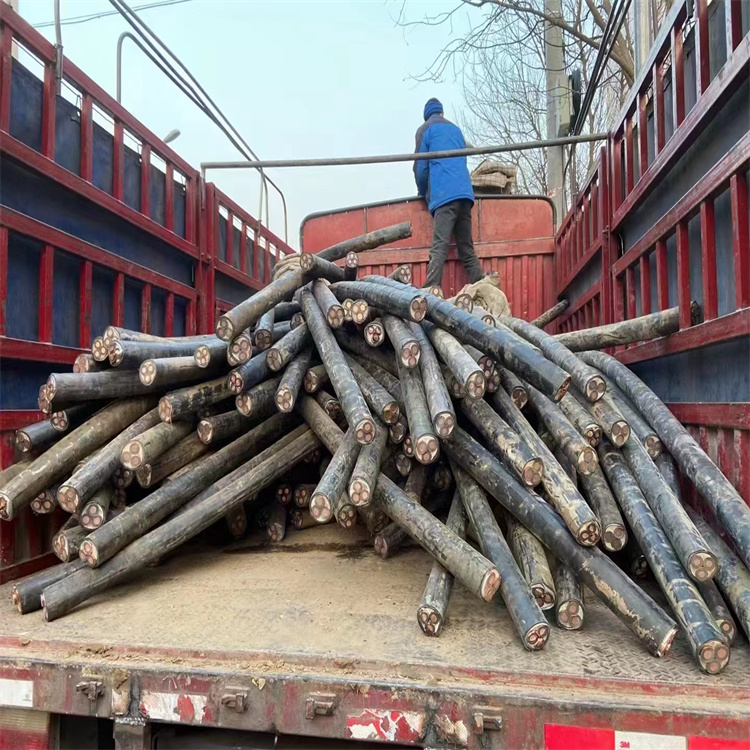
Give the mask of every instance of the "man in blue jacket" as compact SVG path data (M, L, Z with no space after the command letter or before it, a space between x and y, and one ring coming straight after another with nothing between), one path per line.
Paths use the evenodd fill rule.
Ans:
M419 195L425 198L433 218L433 239L430 253L425 286L440 285L451 236L455 236L458 254L472 283L479 281L483 276L480 263L473 248L471 214L474 198L466 157L447 158L415 161L414 170ZM415 153L422 153L465 148L466 144L461 129L443 117L443 105L433 97L426 104L424 110L424 122L416 134Z

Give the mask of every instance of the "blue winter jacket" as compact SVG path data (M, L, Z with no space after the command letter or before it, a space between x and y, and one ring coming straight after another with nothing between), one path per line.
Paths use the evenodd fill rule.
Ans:
M474 194L467 165L466 157L449 158L418 161L414 162L414 172L419 195L426 199L430 213L434 214L436 209L455 200L464 199L474 201ZM430 152L465 148L464 137L459 127L447 120L439 113L426 120L416 133L415 153Z

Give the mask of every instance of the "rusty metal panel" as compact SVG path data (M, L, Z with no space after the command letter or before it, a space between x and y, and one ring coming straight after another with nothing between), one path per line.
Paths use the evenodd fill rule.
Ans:
M484 271L496 273L514 311L523 317L534 318L554 304L554 236L552 206L546 199L533 197L498 196L478 198L473 211L473 231L476 251ZM315 214L303 221L301 232L301 246L304 251L316 251L360 233L410 220L413 230L412 237L360 255L360 276L371 274L387 275L403 262L412 265L413 283L417 286L424 284L432 239L432 220L424 202L419 199L405 199L400 201L349 208L338 212ZM444 270L442 286L446 295L453 296L469 281L452 244Z
M364 211L360 209L355 209L332 214L317 214L309 217L303 221L300 233L300 250L307 252L317 252L329 246L366 232Z

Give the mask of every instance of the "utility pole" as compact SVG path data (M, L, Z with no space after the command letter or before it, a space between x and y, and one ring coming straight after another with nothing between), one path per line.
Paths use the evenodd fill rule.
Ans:
M545 21L545 57L546 79L547 135L549 139L560 137L560 107L562 98L566 95L567 83L564 69L562 28L554 24ZM565 213L563 185L563 164L564 154L562 146L547 148L547 171L548 195L552 200L556 210L556 220L559 224ZM562 0L545 0L545 11L548 16L562 18Z

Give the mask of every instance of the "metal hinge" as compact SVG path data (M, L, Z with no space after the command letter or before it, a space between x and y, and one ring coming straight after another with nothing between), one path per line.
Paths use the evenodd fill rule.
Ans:
M482 734L487 731L494 731L502 729L503 721L502 717L498 714L496 709L485 707L476 707L472 714L474 729L475 734Z
M221 701L221 705L240 713L244 712L247 708L247 692L237 691L228 693L222 696Z
M318 716L330 716L334 713L336 705L336 696L332 694L313 694L306 697L305 704L305 715L306 719L311 720Z
M103 692L103 685L101 681L92 680L90 681L85 681L81 682L76 685L76 691L81 692L87 697L90 702L95 702Z

